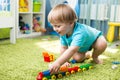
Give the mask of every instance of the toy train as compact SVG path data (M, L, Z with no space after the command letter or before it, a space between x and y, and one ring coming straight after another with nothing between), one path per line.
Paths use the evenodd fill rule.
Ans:
M58 78L62 78L64 76L69 76L70 74L74 74L76 72L81 72L86 70L91 69L93 68L92 64L86 64L79 66L75 66L71 68L66 68L68 69L64 68L61 68L60 72L58 74L54 74L50 75L50 70L42 71L44 72L39 72L38 76L37 76L36 80L50 80L48 79L54 80Z

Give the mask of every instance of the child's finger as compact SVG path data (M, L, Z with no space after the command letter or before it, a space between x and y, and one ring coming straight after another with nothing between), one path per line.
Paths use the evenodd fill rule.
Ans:
M50 73L53 74L57 74L59 72L59 68L54 68L54 67L50 69Z

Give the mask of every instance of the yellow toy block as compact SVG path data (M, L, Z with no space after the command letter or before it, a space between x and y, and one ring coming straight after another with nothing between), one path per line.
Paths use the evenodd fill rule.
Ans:
M28 6L28 0L19 0L19 11L22 12L28 12L29 11Z

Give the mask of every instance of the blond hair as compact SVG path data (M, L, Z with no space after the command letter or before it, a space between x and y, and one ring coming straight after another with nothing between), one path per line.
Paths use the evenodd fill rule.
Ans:
M77 20L77 17L74 11L69 5L65 4L60 4L58 5L52 9L48 15L48 21L51 23L59 23L57 22L64 23L68 23L71 22L69 23L74 22Z

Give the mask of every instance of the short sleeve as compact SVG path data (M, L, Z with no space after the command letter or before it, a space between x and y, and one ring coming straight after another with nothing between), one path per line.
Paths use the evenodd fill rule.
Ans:
M63 36L61 37L60 38L61 45L67 46L67 43L64 37Z

